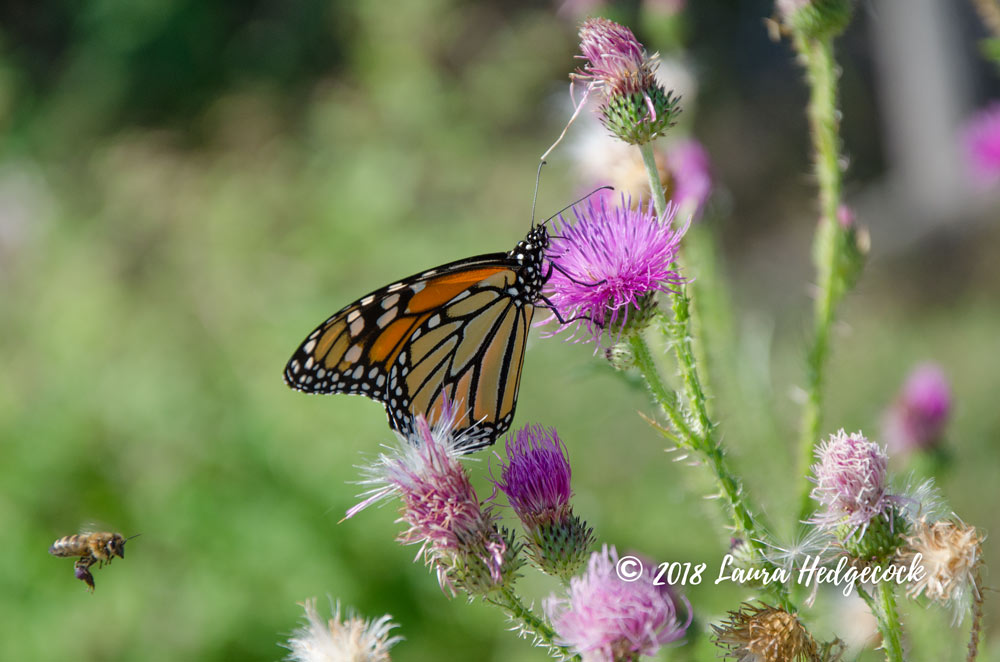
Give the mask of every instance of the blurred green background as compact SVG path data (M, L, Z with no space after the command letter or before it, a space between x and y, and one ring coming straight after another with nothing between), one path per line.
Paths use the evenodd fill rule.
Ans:
M0 3L0 530L6 551L0 569L0 660L276 660L301 617L300 600L328 594L371 618L390 612L407 640L394 649L394 660L542 660L546 657L509 633L501 614L483 604L447 599L411 549L399 546L393 505L338 523L358 491L356 466L391 439L381 406L359 397L306 397L283 386L283 364L312 326L349 301L398 277L462 256L508 249L527 231L536 162L565 123L580 3L422 1L407 3L86 0L78 3ZM933 14L877 1L864 4L840 46L848 198L874 238L870 266L842 312L831 370L826 430L862 428L876 439L882 415L914 362L938 360L952 380L956 405L947 438L953 462L937 477L955 513L989 533L998 530L1000 343L1000 208L995 192L969 192L953 154L959 121L1000 91L997 76L975 53L983 29L963 2ZM701 229L719 242L721 267L731 276L733 342L713 369L717 408L729 453L772 522L791 519L798 391L811 320L809 242L815 219L802 79L786 44L767 39L768 1L698 0L677 15L669 2L627 3L598 9L632 26L647 46L683 63L692 78L681 131L692 131L711 153L717 189ZM556 426L571 452L577 510L606 542L659 559L719 563L729 543L701 471L671 460L658 437L635 413L651 410L641 388L613 372L589 347L536 337L530 342L516 421ZM96 571L94 595L72 576L72 561L47 555L52 540L88 526L141 535L111 568ZM704 629L753 593L708 583L688 590L697 615L688 645L660 654L663 659L715 660ZM965 629L950 630L948 614L907 605L913 660L960 660ZM554 153L539 193L539 215L554 213L583 190L568 147ZM822 593L808 619L819 637L869 628L855 607ZM537 603L558 586L529 570L518 586ZM487 453L471 466L482 497L489 494ZM1000 616L987 593L987 634L998 634ZM917 77L920 104L895 88ZM1000 568L1000 552L987 540L987 564ZM982 659L1000 660L1000 646L988 647Z

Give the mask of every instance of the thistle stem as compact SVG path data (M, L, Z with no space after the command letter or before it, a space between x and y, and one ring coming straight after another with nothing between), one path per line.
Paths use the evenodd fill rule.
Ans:
M654 203L655 210L660 218L663 218L666 210L666 198L655 159L655 155L652 145L652 141L638 145L649 180L650 188Z
M902 634L891 583L887 582L881 582L877 585L875 597L866 592L861 582L856 582L855 586L860 597L865 601L876 620L879 631L882 636L882 647L885 651L887 662L903 662L903 656L901 638Z
M548 624L536 615L530 608L523 604L516 594L509 587L503 586L499 592L499 598L488 598L489 601L503 609L514 619L520 622L525 631L531 634L535 639L535 643L547 646L551 651L559 653L562 659L580 661L581 657L570 652L569 648L556 643L556 634Z
M881 614L879 621L879 627L883 637L883 647L886 652L887 662L903 662L902 637L902 629L897 611L892 582L879 582L877 590Z
M804 64L810 91L808 113L814 152L814 170L819 188L820 219L814 240L813 255L817 273L817 295L814 306L814 333L807 357L806 398L803 406L798 467L801 478L799 517L805 520L812 506L809 499L810 484L806 478L820 434L826 366L830 351L830 337L837 306L847 288L836 267L841 260L845 233L837 221L837 212L841 202L842 172L839 160L839 123L837 107L837 69L833 54L832 38L808 39L800 35L794 35L795 48Z
M684 283L679 283L672 298L673 319L669 321L659 314L660 325L673 349L678 363L688 405L684 408L674 393L664 386L645 341L639 333L633 333L630 340L637 366L649 386L654 398L667 414L680 440L691 450L699 454L714 476L721 495L728 506L728 514L733 523L735 534L743 538L763 560L765 534L757 523L744 497L742 485L729 466L709 413L706 396L699 373L692 338L691 327L690 300ZM639 146L647 172L655 208L660 217L665 216L666 200L651 144L646 143ZM775 596L785 609L791 607L785 586L775 586ZM761 560L763 566L772 567L768 562Z
M655 401L660 405L673 427L678 438L693 446L694 434L680 409L677 395L663 383L648 344L640 332L629 333L628 342L633 354L633 359L637 368L642 375Z

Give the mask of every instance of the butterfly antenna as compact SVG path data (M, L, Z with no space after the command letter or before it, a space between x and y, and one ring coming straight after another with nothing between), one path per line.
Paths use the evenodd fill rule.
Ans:
M602 186L595 189L586 195L569 204L545 220L541 225L544 225L567 210L603 190L614 190L614 186L606 185L607 186Z
M547 164L544 159L540 161L536 175L536 180L531 211L531 227L534 227L535 223L535 213L540 181L540 177L543 166Z

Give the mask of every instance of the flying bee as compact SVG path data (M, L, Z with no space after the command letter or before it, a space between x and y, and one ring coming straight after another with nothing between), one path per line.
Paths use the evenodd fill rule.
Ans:
M126 538L119 533L105 532L95 532L70 535L57 540L49 547L49 554L60 557L81 557L74 563L74 573L77 578L86 583L92 592L95 586L90 569L96 563L100 568L105 564L110 564L114 556L124 558L124 548L127 541L137 536Z

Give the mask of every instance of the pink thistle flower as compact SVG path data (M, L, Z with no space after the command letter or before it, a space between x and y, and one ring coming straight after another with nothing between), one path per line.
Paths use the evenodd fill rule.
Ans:
M364 470L368 477L361 482L372 486L363 496L363 500L347 512L348 519L366 507L397 494L403 503L400 520L409 527L397 539L404 544L421 544L417 556L435 568L441 588L455 594L456 586L474 595L483 595L512 581L519 562L517 558L520 549L508 532L497 528L498 518L489 506L482 505L459 458L468 440L451 434L451 407L446 407L446 413L433 429L422 416L418 416L413 434L409 439L398 434L400 445L383 453L373 465Z
M570 78L586 82L587 88L583 102L591 92L596 90L602 93L603 101L599 113L605 126L614 134L629 144L643 144L660 135L673 124L673 120L678 112L678 99L666 91L657 81L655 75L655 57L648 56L643 46L628 28L605 18L589 18L581 27L579 34L582 57L587 62Z
M583 575L572 579L566 597L551 596L544 601L544 609L562 643L589 660L613 662L641 655L653 655L664 645L682 638L692 619L690 603L682 599L687 615L683 623L678 617L678 605L671 592L665 591L652 583L652 575L645 573L638 581L626 582L618 577L616 570L619 557L614 547L605 546L601 551L592 553L587 569Z
M505 495L526 530L528 554L544 572L568 579L580 568L593 541L593 530L574 515L569 502L572 492L570 486L571 471L565 448L555 430L528 425L509 438L506 445L507 460L501 467L501 478L494 483Z
M585 21L579 30L581 57L587 62L574 77L604 89L608 95L616 93L623 94L642 93L655 81L651 59L630 29L606 18L594 17ZM648 107L651 115L655 115L655 109L647 97Z
M841 539L849 539L857 532L861 538L874 520L884 518L892 523L893 513L892 506L898 499L887 492L888 456L885 449L870 441L860 432L849 435L841 430L816 450L817 463L813 467L816 486L810 495L825 507L825 511L816 514L811 521L823 528L832 529L848 526L847 535L841 535Z
M1000 182L1000 101L997 101L973 116L968 122L964 130L964 144L968 169L974 181L982 187L989 187Z
M673 286L684 281L673 266L681 238L688 228L687 223L680 230L672 228L676 207L670 205L665 218L657 220L651 201L645 208L631 209L630 202L623 197L619 206L609 208L605 200L594 197L585 201L583 211L574 210L577 221L571 226L560 216L558 230L550 245L549 256L555 268L548 282L548 299L566 322L555 333L569 328L586 333L586 340L593 340L599 345L605 330L616 337L625 328L630 316L641 318L654 305L650 299L655 292L674 292Z
M952 399L950 385L942 369L937 364L927 363L916 367L909 375L896 401L886 413L885 422L885 434L890 448L898 452L931 449L941 441L952 407Z

